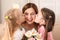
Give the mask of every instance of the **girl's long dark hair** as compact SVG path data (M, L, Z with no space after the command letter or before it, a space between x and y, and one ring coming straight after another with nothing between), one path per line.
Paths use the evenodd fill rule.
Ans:
M46 33L46 37L45 35L46 40L47 40L48 34L48 32L52 31L54 26L55 20L55 13L51 10L47 8L42 8L41 11L42 12L44 19L45 17L46 27L45 25Z

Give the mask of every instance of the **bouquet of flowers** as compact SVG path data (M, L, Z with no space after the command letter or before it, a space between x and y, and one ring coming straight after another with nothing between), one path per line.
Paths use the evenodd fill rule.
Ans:
M41 34L39 34L33 27L33 29L26 32L25 35L28 39L26 40L41 40Z

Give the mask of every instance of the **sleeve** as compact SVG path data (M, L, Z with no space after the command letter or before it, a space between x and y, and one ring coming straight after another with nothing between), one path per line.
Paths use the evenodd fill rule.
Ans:
M48 32L48 38L46 39L50 40L53 40L52 32Z
M13 39L14 40L21 40L23 36L23 35L20 29L18 29L18 30L14 32Z
M45 33L45 29L44 26L40 26L38 29L38 32L41 34L41 38L44 40Z

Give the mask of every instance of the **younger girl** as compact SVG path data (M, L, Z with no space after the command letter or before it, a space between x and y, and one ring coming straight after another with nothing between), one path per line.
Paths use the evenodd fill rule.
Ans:
M35 22L39 23L38 30L39 34L40 32L42 36L40 37L44 40L53 40L52 34L52 30L55 22L55 15L53 11L47 8L42 8L39 14L41 15L37 15L40 17L36 17L36 18Z

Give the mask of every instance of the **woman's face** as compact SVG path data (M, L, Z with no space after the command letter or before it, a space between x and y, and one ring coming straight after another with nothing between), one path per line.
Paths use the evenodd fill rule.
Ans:
M44 21L43 15L41 11L40 10L36 16L35 22L38 23L40 24L38 25L44 25L45 23L45 19Z
M34 22L36 15L35 10L32 8L27 8L29 9L25 10L24 14L26 22L29 24L32 24Z

